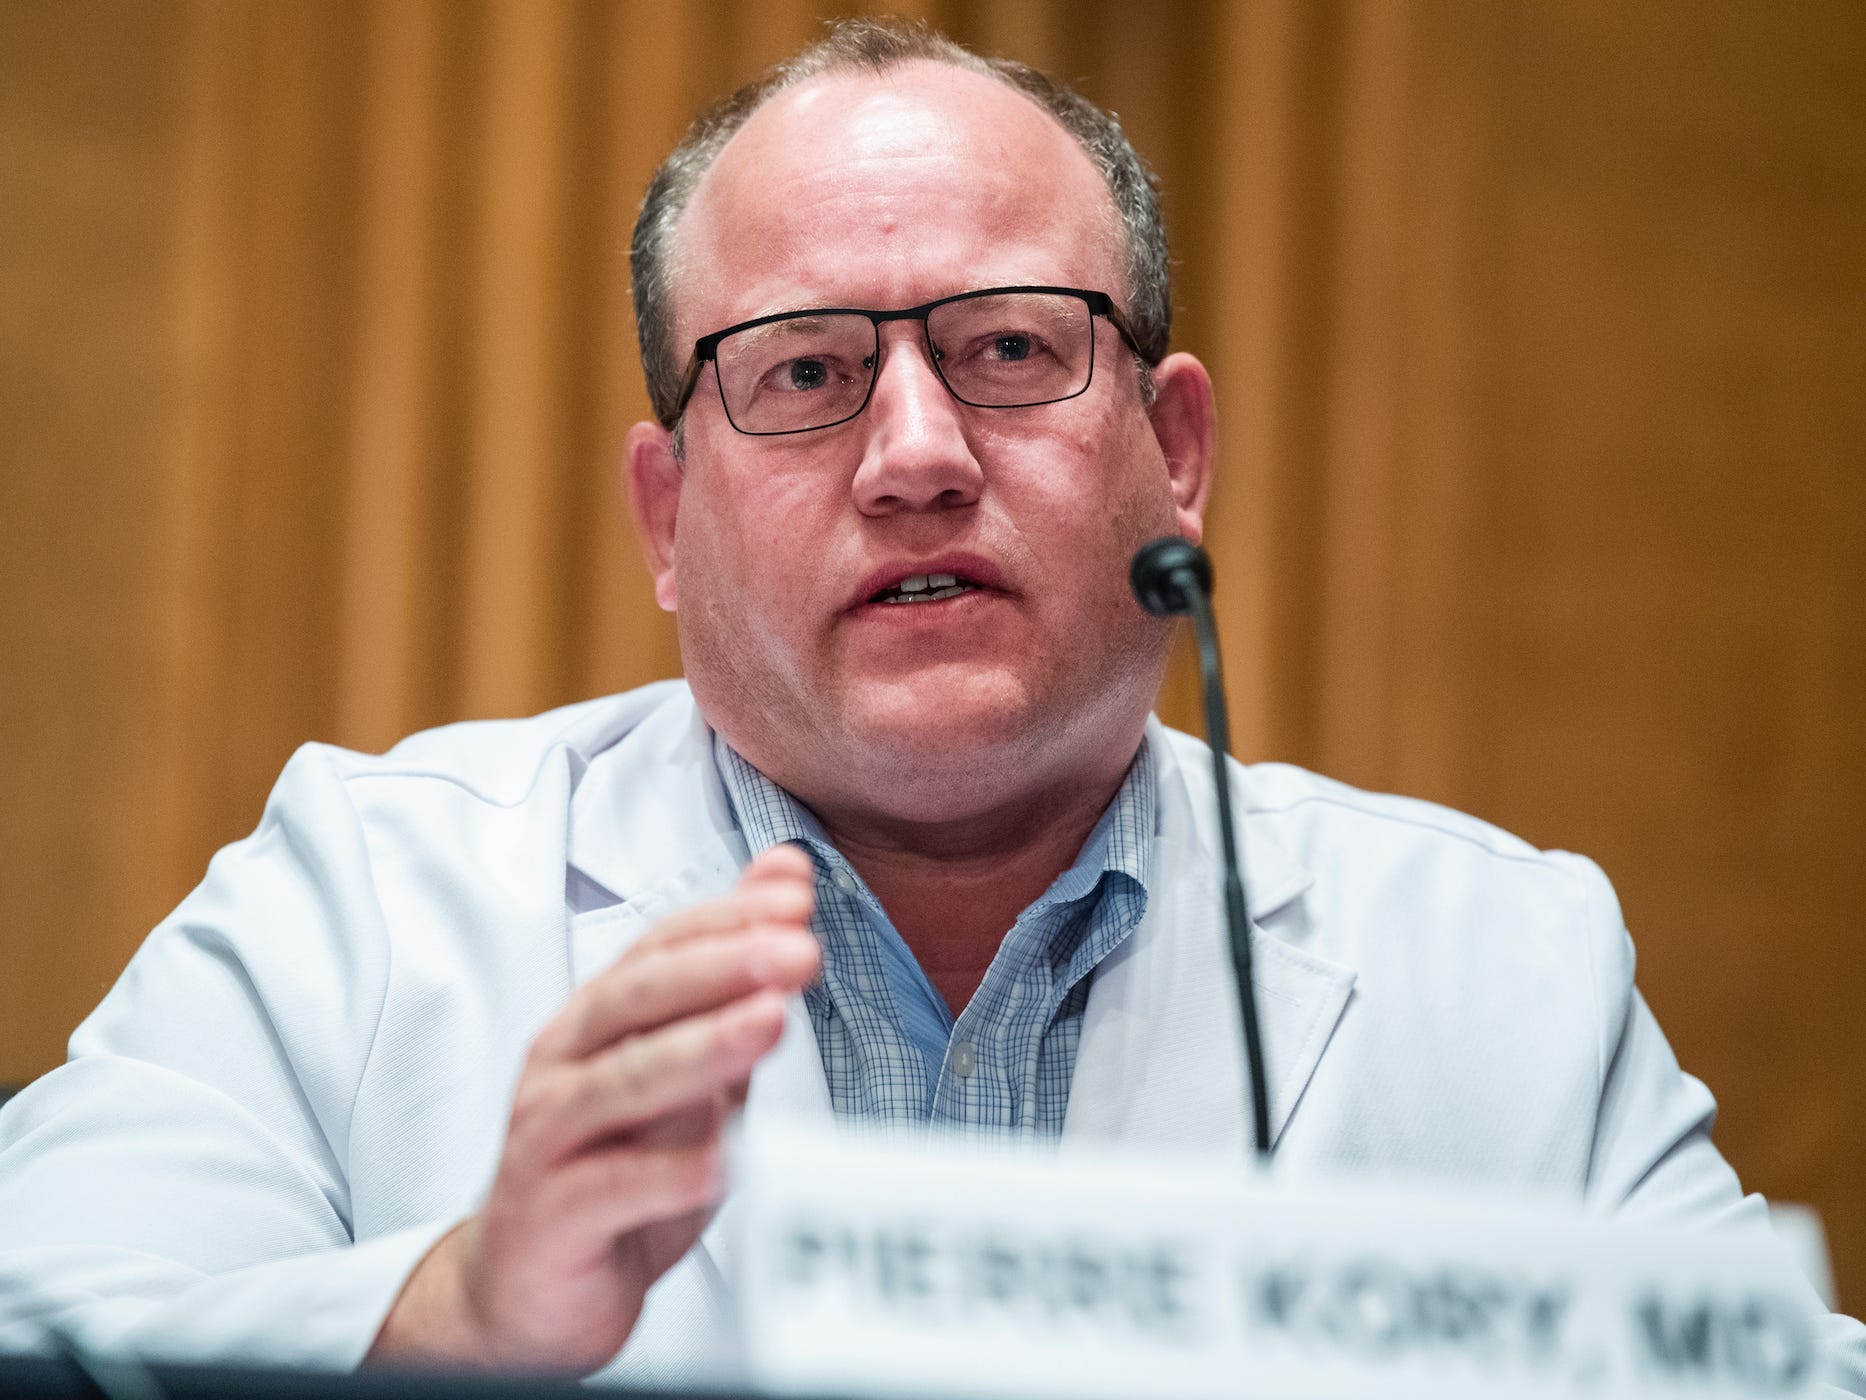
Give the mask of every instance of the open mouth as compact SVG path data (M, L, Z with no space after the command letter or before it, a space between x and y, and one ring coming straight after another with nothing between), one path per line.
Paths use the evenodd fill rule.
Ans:
M982 586L962 576L951 574L912 575L876 593L869 599L869 603L908 604L937 601L958 596L963 593L977 589Z

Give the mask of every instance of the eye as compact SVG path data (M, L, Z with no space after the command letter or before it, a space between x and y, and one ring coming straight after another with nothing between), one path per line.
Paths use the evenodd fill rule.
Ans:
M856 381L858 376L850 363L833 354L807 354L778 359L762 369L754 382L754 391L762 394L781 395L816 394L830 392Z
M1020 361L1028 359L1033 349L1031 337L1024 333L1004 333L994 338L990 348L990 357L1000 361Z

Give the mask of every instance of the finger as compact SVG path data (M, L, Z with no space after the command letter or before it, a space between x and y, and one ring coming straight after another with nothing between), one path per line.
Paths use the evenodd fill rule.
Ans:
M715 1096L734 1093L759 1060L777 1044L784 1028L784 1001L777 993L765 989L715 1011L681 1020L654 1031L626 1037L604 1052L577 1065L563 1067L547 1081L549 1088L523 1101L524 1117L515 1105L513 1133L521 1133L549 1157L558 1157L603 1137L640 1130L666 1115L710 1108Z
M494 1190L482 1213L486 1238L500 1254L510 1251L501 1241L600 1260L616 1235L639 1227L682 1218L711 1208L723 1195L725 1177L722 1139L718 1134L700 1141L648 1146L626 1141L601 1143L558 1164L522 1192Z
M755 925L734 935L689 940L673 945L634 950L577 991L537 1044L541 1058L561 1060L581 1060L629 1034L651 1030L684 1018L713 1010L765 988L786 995L800 990L819 974L821 948L810 931L779 925Z
M672 1146L695 1145L721 1134L734 1115L743 1107L749 1088L749 1076L681 1111L662 1116L624 1136L626 1140L649 1146Z
M552 1213L591 1238L614 1238L639 1229L710 1211L724 1197L726 1185L725 1155L719 1133L701 1143L650 1148L632 1144L602 1145L569 1161L554 1176L550 1188Z
M806 855L787 845L764 852L741 876L732 893L693 906L657 921L632 948L663 946L693 938L734 932L759 921L807 926L814 904L813 869Z
M646 1147L676 1147L701 1145L718 1137L724 1130L733 1110L729 1091L721 1091L674 1112L662 1115L628 1133L617 1135L612 1141L619 1143L629 1142ZM583 1150L594 1150L604 1145L599 1141Z
M814 964L799 976L796 968L820 956L798 943L780 948L765 943L746 949L744 975L728 979L713 997L673 996L662 1005L647 1004L636 1013L633 964L651 954L707 940L728 940L747 933L790 930L814 943L807 929L814 902L811 859L798 848L786 844L763 852L744 873L732 894L688 908L657 922L606 970L580 987L534 1041L534 1056L549 1061L583 1056L623 1034L706 1008L765 984L792 991L817 975ZM649 972L650 978L680 977L664 969Z
M748 1078L731 1087L725 1094L723 1102L723 1118L728 1121L745 1108L749 1093L750 1082Z
M694 939L733 933L755 924L768 923L807 928L814 903L813 889L808 881L772 878L758 881L724 896L695 905L658 920L628 950L669 946Z
M770 879L814 881L815 869L813 859L807 851L797 844L785 842L767 848L751 860L741 873L738 884L742 888L748 884Z

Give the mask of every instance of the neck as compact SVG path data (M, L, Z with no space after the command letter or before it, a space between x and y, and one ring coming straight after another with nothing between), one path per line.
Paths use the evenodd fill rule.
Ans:
M877 896L905 942L955 1015L969 1002L1014 920L1068 868L1121 784L1132 760L1132 753L1091 783L1045 792L1000 811L949 822L908 822L868 813L815 809L832 841Z

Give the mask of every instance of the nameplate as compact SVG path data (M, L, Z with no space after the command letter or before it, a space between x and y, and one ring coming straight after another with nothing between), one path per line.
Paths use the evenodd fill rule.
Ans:
M767 1392L881 1396L1210 1397L1379 1395L1385 1397L1791 1397L1819 1390L1814 1297L1770 1237L1619 1226L1559 1202L1528 1203L1398 1189L1285 1187L1239 1163L1028 1151L784 1129L765 1130L740 1144L733 1209L748 1380Z

